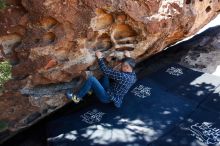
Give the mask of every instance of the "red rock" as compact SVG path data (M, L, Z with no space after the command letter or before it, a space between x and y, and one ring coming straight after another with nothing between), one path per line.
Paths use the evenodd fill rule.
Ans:
M91 20L93 30L97 30L104 29L108 27L112 24L114 20L113 21L113 17L112 15L107 13L102 9L97 9L96 11L97 17L93 18L92 21Z
M41 27L47 30L51 28L57 24L59 22L57 20L51 17L47 17L46 19L45 17L41 19L40 22Z
M50 60L44 68L46 70L51 68L57 65L57 61L52 59L53 60Z
M15 5L0 11L0 43L3 47L4 55L15 62L12 71L12 75L16 84L15 86L11 81L6 84L6 90L11 89L19 91L28 87L39 87L42 85L46 86L70 81L79 78L82 74L82 72L88 70L94 66L92 70L95 76L100 76L97 65L95 54L95 50L102 50L107 57L112 52L115 56L116 60L122 57L122 50L131 50L131 56L138 61L142 60L161 51L166 47L195 33L220 13L220 1L179 1L151 0L147 1L139 0L117 0L113 1L107 0L69 0L64 3L63 1L45 0L24 0L20 1L10 0L10 4ZM12 130L18 130L22 124L20 122L27 118L30 114L43 110L43 107L36 107L28 100L33 98L29 95L25 96L19 95L17 93L8 93L0 97L0 111L8 111L1 114L0 119L15 123L8 127ZM45 99L49 98L45 96L39 97L39 102L46 103ZM108 63L114 67L116 64L110 61ZM60 99L64 95L57 95ZM59 102L61 106L64 102Z

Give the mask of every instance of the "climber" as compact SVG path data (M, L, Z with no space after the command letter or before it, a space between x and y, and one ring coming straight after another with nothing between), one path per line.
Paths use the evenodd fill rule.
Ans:
M108 103L113 102L116 107L120 107L121 106L124 95L128 92L129 88L135 83L136 79L136 75L134 71L135 64L135 60L134 59L130 57L130 53L126 50L124 54L125 56L126 57L121 60L121 67L120 71L106 66L101 52L97 51L96 56L98 59L99 66L104 75L101 83L93 76L89 76L82 87L77 94L73 94L71 90L66 91L66 96L67 98L72 100L76 103L77 103L82 100L85 95L90 91L94 92L100 101L104 103ZM112 82L109 82L109 79L112 79Z

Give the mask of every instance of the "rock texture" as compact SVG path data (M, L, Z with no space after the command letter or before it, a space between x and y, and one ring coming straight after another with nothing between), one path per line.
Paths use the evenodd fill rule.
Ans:
M44 0L37 1L31 0L21 0L22 6L17 6L11 7L4 11L2 26L0 42L3 47L3 53L10 58L14 64L13 71L13 78L25 80L27 86L33 86L53 83L68 82L80 75L82 71L86 70L95 63L95 57L94 52L97 50L102 50L106 56L113 55L120 58L122 55L121 51L126 50L131 51L132 57L137 58L138 61L150 56L162 50L167 46L188 36L193 34L212 19L220 9L220 3L218 0L212 1L194 1L190 0L166 1L132 1L134 0L104 1L98 0L94 1L84 0L79 1L73 0L60 1ZM17 20L14 20L15 16Z
M219 13L220 7L220 0L151 0L147 1L139 0L65 0L7 0L8 7L0 12L0 40L1 56L10 60L13 65L12 74L13 79L6 83L5 88L5 93L1 96L0 107L0 111L6 111L0 115L0 119L9 123L9 130L15 131L30 124L37 119L64 105L66 101L63 93L65 89L75 86L80 86L80 79L84 71L91 70L97 77L99 74L95 54L96 49L102 51L106 57L113 58L107 62L110 65L114 65L113 60L123 58L123 50L129 50L132 56L139 62L150 56L161 51L166 47L188 36L192 35L196 32L211 20Z
M209 73L212 73L220 63L219 61L220 53L219 43L220 41L219 37L220 33L220 25L213 28L211 28L187 41L182 42L177 45L170 47L166 50L145 60L138 64L137 69L138 77L142 78L148 74L150 74L163 67L164 67L168 64L173 63L178 63L195 70L202 71ZM28 145L33 146L46 146L45 139L48 137L44 134L46 133L47 119L43 119L34 126L30 128L25 132L23 132L17 135L11 140L3 144L9 146L13 145L20 146ZM57 119L55 118L63 115L67 115L77 108L70 104L64 107L66 108L62 110L50 117L50 120ZM185 58L191 58L190 62L184 62ZM195 56L204 56L205 53L205 57L203 59ZM206 44L202 43L204 39L207 39ZM197 62L194 66L193 64L195 60ZM35 113L33 117L39 115ZM23 138L23 140L20 139ZM215 77L218 78L220 77Z

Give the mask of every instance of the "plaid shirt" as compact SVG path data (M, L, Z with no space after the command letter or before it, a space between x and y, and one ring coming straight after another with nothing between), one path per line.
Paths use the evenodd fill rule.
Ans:
M105 75L112 79L113 79L113 81L110 85L110 87L111 88L107 89L107 92L111 98L111 99L114 103L116 107L120 107L121 106L124 95L127 93L130 88L136 81L136 76L135 72L121 72L108 67L105 64L103 58L100 58L98 62L101 70Z

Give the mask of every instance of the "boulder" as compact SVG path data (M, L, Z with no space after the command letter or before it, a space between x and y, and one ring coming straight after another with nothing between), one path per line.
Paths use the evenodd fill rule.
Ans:
M30 0L22 0L20 3L11 1L12 5L1 12L9 16L1 16L3 20L1 24L3 29L0 36L0 43L3 47L3 51L6 55L10 54L17 57L15 68L19 71L18 65L28 61L34 70L28 73L16 74L15 78L22 78L30 82L34 86L45 84L64 82L68 82L79 76L67 71L77 67L77 72L81 72L85 70L95 63L95 51L100 50L107 56L113 52L116 57L122 58L122 51L127 50L131 51L131 56L140 61L156 53L161 51L166 47L178 41L195 33L218 14L220 7L220 2L216 0L214 1L193 1L189 0L169 1L159 1L155 0L149 1L118 0L118 1L97 0L93 2L86 0L76 1L78 0L62 1L42 0L38 1ZM39 61L39 58L50 58L45 61L53 59L56 65L45 66L48 62ZM15 57L11 57L13 60Z
M161 51L168 46L174 43L194 34L205 25L218 15L220 11L220 0L214 0L210 1L206 0L192 1L194 0L150 0L152 1L132 0L70 0L66 1L56 0L9 0L6 8L0 11L0 47L1 49L0 58L5 58L10 60L13 65L12 72L12 79L5 84L5 89L4 94L0 96L0 111L5 111L0 113L0 121L7 122L9 131L17 131L22 128L29 125L38 119L50 113L44 111L53 111L65 105L64 90L73 87L79 87L82 82L81 77L84 71L92 71L94 75L100 76L95 55L96 50L102 51L105 57L112 57L118 59L123 58L123 50L129 50L132 57L139 62ZM218 47L219 41L217 40L211 44ZM115 64L110 61L108 65Z

